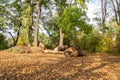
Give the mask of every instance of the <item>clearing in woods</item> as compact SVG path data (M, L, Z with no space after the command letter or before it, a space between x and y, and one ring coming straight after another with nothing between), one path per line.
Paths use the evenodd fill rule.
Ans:
M45 54L37 53L25 54L13 53L9 53L5 51L1 51L0 54L0 80L89 80L87 79L92 80L120 80L120 55L118 56L109 55L103 54L90 54L86 53L86 56L82 57L64 57L64 55L62 54Z

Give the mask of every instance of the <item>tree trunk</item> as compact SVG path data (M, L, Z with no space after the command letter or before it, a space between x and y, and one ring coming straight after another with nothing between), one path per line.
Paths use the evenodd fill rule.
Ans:
M8 32L12 38L13 42L14 43L10 46L14 46L14 45L16 41L14 37L11 32Z
M17 37L15 41L14 46L16 46L20 35L20 29L17 34Z
M34 47L38 47L39 45L38 39L39 31L39 23L40 15L41 9L40 11L41 7L39 2L37 2L37 11L38 9L37 17L35 30L34 41Z
M118 1L116 0L117 4L118 12L118 24L120 27L120 0Z
M120 23L120 1L116 0L117 1L111 0L113 7L115 15L116 21L116 22L118 25L119 27Z
M16 38L13 36L11 32L8 32L12 38L13 39L13 43L12 46L16 46L19 38L20 32L20 28L19 26L19 30L18 30Z
M116 1L117 6L116 9L117 7L116 11L118 12L114 13L117 15L116 18L117 23L120 27L120 0L119 1L117 0Z
M59 43L59 47L62 47L63 46L64 34L62 31L62 29L60 29L60 38Z
M102 16L102 32L105 33L105 26L106 16L107 8L106 10L107 6L107 0L101 0L101 4Z
M32 36L33 28L32 30L33 22L33 4L30 5L30 6L32 10L31 11L31 17L30 15L31 19L31 22L29 28L28 37L30 47L32 44Z

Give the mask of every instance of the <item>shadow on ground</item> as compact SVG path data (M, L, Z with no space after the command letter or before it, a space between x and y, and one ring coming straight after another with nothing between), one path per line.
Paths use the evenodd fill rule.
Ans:
M79 80L84 79L82 80L95 79L95 80L98 79L116 80L114 79L118 80L120 79L120 75L119 74L120 70L119 65L120 67L120 56L114 56L96 55L87 55L83 57L74 57L68 58L64 57L60 57L56 59L48 59L49 62L48 63L39 61L29 64L28 63L17 65L9 66L1 70L1 72L0 79L3 80L3 79L10 80L43 80Z

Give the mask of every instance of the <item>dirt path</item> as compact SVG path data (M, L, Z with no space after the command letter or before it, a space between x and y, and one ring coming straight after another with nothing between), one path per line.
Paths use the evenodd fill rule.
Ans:
M82 57L77 57L67 58L63 56L65 55L59 54L42 54L38 53L34 54L20 54L14 53L0 52L0 80L120 80L120 56L101 55L97 54L87 54L86 56Z

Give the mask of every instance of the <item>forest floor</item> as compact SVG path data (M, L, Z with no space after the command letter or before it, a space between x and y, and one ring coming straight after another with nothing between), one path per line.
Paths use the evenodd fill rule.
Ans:
M0 80L120 80L120 55L115 56L115 55L102 54L96 53L98 54L94 54L83 52L86 53L86 56L80 57L66 57L62 54L49 54L37 53L25 54L15 53L4 51L0 51Z

